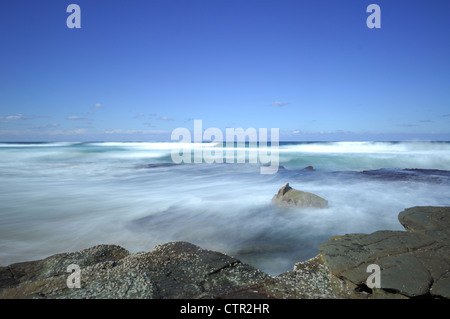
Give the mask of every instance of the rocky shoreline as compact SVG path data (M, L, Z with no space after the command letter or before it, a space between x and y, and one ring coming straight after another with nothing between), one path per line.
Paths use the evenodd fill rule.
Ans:
M141 298L164 299L187 298L295 298L319 299L420 298L450 298L450 207L423 207L409 208L399 213L399 220L406 231L379 231L369 234L349 234L334 237L320 245L318 256L307 261L296 263L292 270L276 276L271 276L231 256L215 251L207 250L187 242L171 242L156 246L152 251L131 254L124 248L113 245L100 245L76 252L59 254L40 260L13 264L6 267L0 267L0 299L35 298L68 298L72 299L87 298ZM365 282L370 274L367 270L369 263L380 266L380 288L369 288ZM70 274L66 270L71 263L80 266L80 288L68 288L67 281Z

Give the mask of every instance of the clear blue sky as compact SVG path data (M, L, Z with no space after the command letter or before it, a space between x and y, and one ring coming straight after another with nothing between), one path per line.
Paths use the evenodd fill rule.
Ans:
M204 127L280 128L281 140L450 140L450 1L446 0L198 0L2 0L0 4L0 141L155 141L170 140L170 132L177 127L193 128L193 119L202 119ZM81 29L68 29L66 7L73 2L81 7ZM373 2L381 7L381 29L368 29L366 7Z

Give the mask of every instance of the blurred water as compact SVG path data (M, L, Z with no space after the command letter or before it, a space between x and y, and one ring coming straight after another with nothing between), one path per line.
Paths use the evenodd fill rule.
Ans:
M399 169L411 168L450 170L450 144L421 142L399 143L348 142L344 143L280 143L280 168L275 175L260 175L259 164L193 164L171 165L171 143L86 143L0 144L0 265L42 258L57 253L77 250L100 244L118 244L133 252L151 250L156 244L176 240L188 241L208 249L218 250L230 254L271 274L276 274L292 269L294 263L313 257L318 253L317 246L331 236L354 232L367 233L382 229L402 230L397 218L398 213L405 208L418 205L450 206L450 184L448 178L428 180L373 178L358 171L385 168ZM271 205L272 196L287 182L294 188L314 193L328 200L330 207L322 210L308 209L281 210ZM312 164L317 171L306 171L301 168Z

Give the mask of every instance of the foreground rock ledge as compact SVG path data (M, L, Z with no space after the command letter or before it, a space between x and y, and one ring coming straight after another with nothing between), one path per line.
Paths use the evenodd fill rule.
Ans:
M272 277L265 273L232 257L219 252L207 250L186 242L170 242L156 247L153 251L131 254L121 247L112 245L100 245L73 253L55 255L42 260L15 264L0 269L0 298L150 298L154 299L165 298L255 298L259 299L270 298L338 298L353 293L350 289L347 293L344 287L340 287L341 283L332 284L329 271L317 258L304 263L299 263L294 271L285 273L277 277ZM81 269L81 289L67 288L66 281L69 275L66 271L68 264L77 263Z
M0 267L0 298L200 298L388 298L400 298L423 297L450 298L450 207L414 207L400 213L398 218L407 231L381 231L370 234L350 234L333 238L319 246L320 254L315 258L296 264L293 270L273 277L235 258L222 253L203 249L187 242L174 242L158 245L153 251L131 254L124 248L113 245L100 245L76 252L55 255L42 260L12 264L6 267ZM367 265L377 263L381 268L381 288L372 290L364 286L368 276ZM71 264L78 264L81 269L81 289L68 289L66 282L68 275L67 266Z
M378 231L371 234L351 234L337 237L320 245L319 250L332 274L364 288L368 273L366 272L368 264L377 264L381 270L381 289L375 289L375 293L388 292L405 297L437 297L450 298L450 207L414 207L405 210L399 214L398 219L407 231Z

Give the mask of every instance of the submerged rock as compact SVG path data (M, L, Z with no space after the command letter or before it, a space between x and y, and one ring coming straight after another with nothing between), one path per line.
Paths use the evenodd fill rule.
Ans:
M305 207L324 208L328 208L328 201L314 194L294 189L289 186L289 183L288 183L280 189L277 194L273 197L272 202L277 205L287 207L291 206L298 207Z
M150 164L138 165L137 168L163 168L168 167L177 166L180 164L172 163L154 163Z
M417 182L424 182L437 184L441 183L450 182L450 171L431 169L378 169L376 170L367 170L360 172L362 176L385 181L394 181Z

